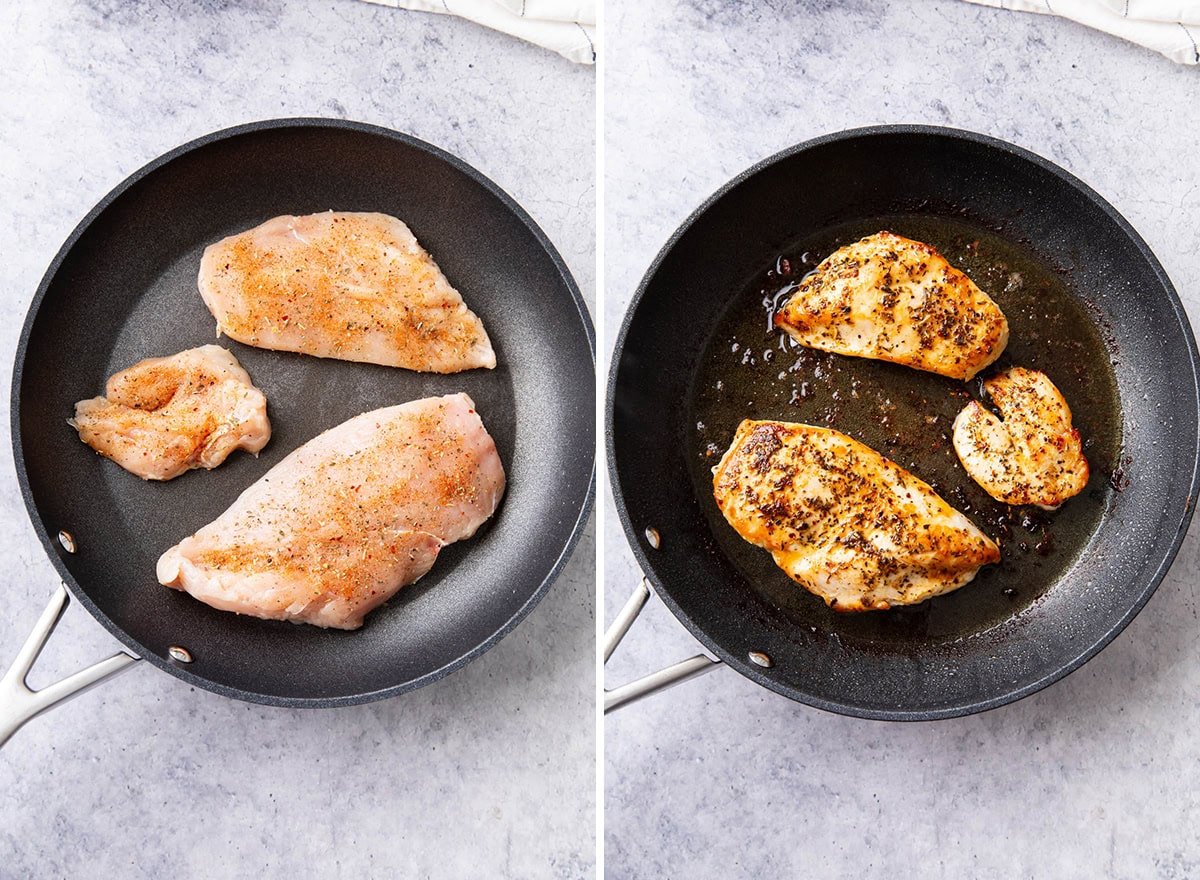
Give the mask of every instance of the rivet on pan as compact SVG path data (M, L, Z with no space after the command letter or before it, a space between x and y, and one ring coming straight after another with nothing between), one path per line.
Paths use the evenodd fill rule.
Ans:
M661 536L657 529L653 527L647 527L644 533L647 541L653 549L660 549L661 545Z
M773 666L773 661L767 654L757 651L751 651L748 656L751 661L760 667L769 668Z
M185 663L191 663L193 659L192 656L188 650L179 646L170 646L168 649L168 654L170 658L178 662Z
M74 554L77 548L73 536L65 530L61 530L58 534L58 540L61 546L69 553Z

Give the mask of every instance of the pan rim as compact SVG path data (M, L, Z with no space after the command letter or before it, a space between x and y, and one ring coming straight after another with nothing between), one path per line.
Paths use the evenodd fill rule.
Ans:
M293 697L247 691L204 678L146 649L96 605L65 564L43 522L29 484L20 431L20 392L30 335L45 296L66 257L101 214L132 187L181 156L222 141L268 131L295 129L336 129L387 138L426 153L458 170L490 193L534 236L557 270L578 313L595 373L595 328L580 289L565 261L543 230L509 194L487 176L450 152L413 136L383 126L348 119L321 117L281 117L259 120L220 129L188 141L164 153L137 169L114 187L79 221L52 259L37 288L25 316L14 357L10 399L10 427L16 475L29 520L45 552L70 593L107 631L138 657L190 685L248 703L293 708L329 708L373 702L416 690L455 672L483 654L516 628L544 597L571 556L588 521L596 495L596 463L593 443L590 477L575 520L560 553L525 602L491 635L455 660L410 681L367 692L329 697Z
M605 402L605 443L610 489L626 539L643 575L649 580L660 599L701 645L744 677L784 697L816 709L845 716L880 721L930 721L969 716L1021 700L1057 682L1084 665L1110 644L1132 621L1152 597L1173 564L1192 518L1200 482L1200 431L1196 439L1188 497L1170 547L1154 569L1134 603L1102 636L1052 673L1000 695L943 708L911 710L876 709L807 695L770 677L743 657L724 650L685 612L664 587L646 551L642 548L622 491L615 457L614 404L618 371L635 312L665 259L691 227L723 197L761 171L806 150L879 136L912 135L949 138L987 147L1028 162L1074 189L1115 224L1137 250L1161 284L1176 319L1186 339L1195 408L1200 414L1200 351L1186 311L1166 271L1139 233L1104 197L1074 175L1036 153L1001 139L969 130L921 124L888 124L858 127L824 134L785 148L749 166L710 195L684 219L655 256L638 285L624 313L610 356Z

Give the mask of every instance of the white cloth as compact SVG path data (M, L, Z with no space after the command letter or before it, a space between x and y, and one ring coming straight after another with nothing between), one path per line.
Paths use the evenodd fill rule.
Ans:
M1190 25L1200 25L1200 2L1180 2L1180 0L1104 0L1105 5L1115 12L1126 18L1165 22L1179 22Z
M366 0L373 3L397 8L458 16L552 50L576 63L595 64L598 47L596 28L596 0Z
M1155 50L1177 63L1193 65L1200 64L1200 0L1080 0L967 0L973 3L1000 8L1061 16Z
M596 22L596 0L495 0L514 14L530 19L552 21L576 22L586 26L594 26Z

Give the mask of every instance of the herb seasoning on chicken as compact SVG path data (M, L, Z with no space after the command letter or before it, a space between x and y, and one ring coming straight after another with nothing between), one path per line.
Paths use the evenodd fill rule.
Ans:
M1044 373L1015 366L982 382L1000 417L973 401L962 410L954 422L953 443L961 463L970 476L996 500L1012 505L1035 505L1051 511L1083 490L1089 480L1089 466L1082 452L1079 432L1072 425L1071 409L1059 391Z
M949 264L932 246L883 231L835 251L806 276L773 321L803 346L852 356L884 360L966 381L1000 357L1008 341L1008 322L998 306L964 274Z
M170 356L144 360L108 378L106 396L79 401L69 424L77 430L81 440L128 471L147 480L170 480L193 468L215 469L231 452L239 448L257 454L271 437L266 398L231 353L215 345L205 345Z
M972 580L982 565L1000 561L999 548L961 513L951 507L924 482L860 442L832 429L787 422L744 420L714 473L713 490L717 504L729 524L746 540L771 552L778 567L837 611L881 610L901 605L911 605L955 590Z
M204 302L217 320L219 331L246 345L443 374L496 366L496 358L484 326L403 222L385 214L327 212L304 216L281 216L207 247L202 258L198 284Z
M366 412L323 433L291 453L248 489L217 519L163 554L157 565L158 580L221 610L348 630L361 626L365 615L429 571L444 545L471 537L494 512L505 489L505 474L495 446L468 396L460 393Z

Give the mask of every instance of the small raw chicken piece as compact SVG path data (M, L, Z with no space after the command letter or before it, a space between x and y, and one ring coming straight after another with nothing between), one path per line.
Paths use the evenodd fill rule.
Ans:
M78 402L69 424L76 428L82 441L127 470L147 480L169 480L193 468L215 469L234 450L240 448L256 454L267 444L271 434L266 398L231 353L216 345L206 345L171 356L144 360L109 378L104 396Z
M999 413L999 417L973 400L961 411L954 422L953 443L960 460L969 475L995 499L1011 505L1035 505L1051 511L1083 490L1089 480L1089 466L1082 452L1079 432L1072 425L1072 415L1066 400L1044 373L1019 367L1014 367L984 381L983 386Z
M919 479L865 445L835 430L794 423L746 420L741 423L732 444L714 471L714 497L729 524L746 540L769 551L783 572L838 611L868 611L915 604L957 589L972 580L981 566L1000 560L999 547Z
M1008 343L1008 322L998 306L964 274L949 264L933 247L883 231L835 251L806 276L773 320L803 346L854 356L884 360L966 381L998 358Z
M423 372L448 373L496 365L495 355L484 326L402 221L379 213L330 212L303 216L281 216L207 247L202 258L198 283L203 300L216 319L219 331L244 344L268 349L299 352L322 357L395 366Z
M358 629L365 615L429 571L443 545L468 538L493 514L505 488L505 474L494 444L468 396L462 393L370 411L332 428L291 453L239 497L221 516L164 553L157 564L158 580L221 610L340 629Z

